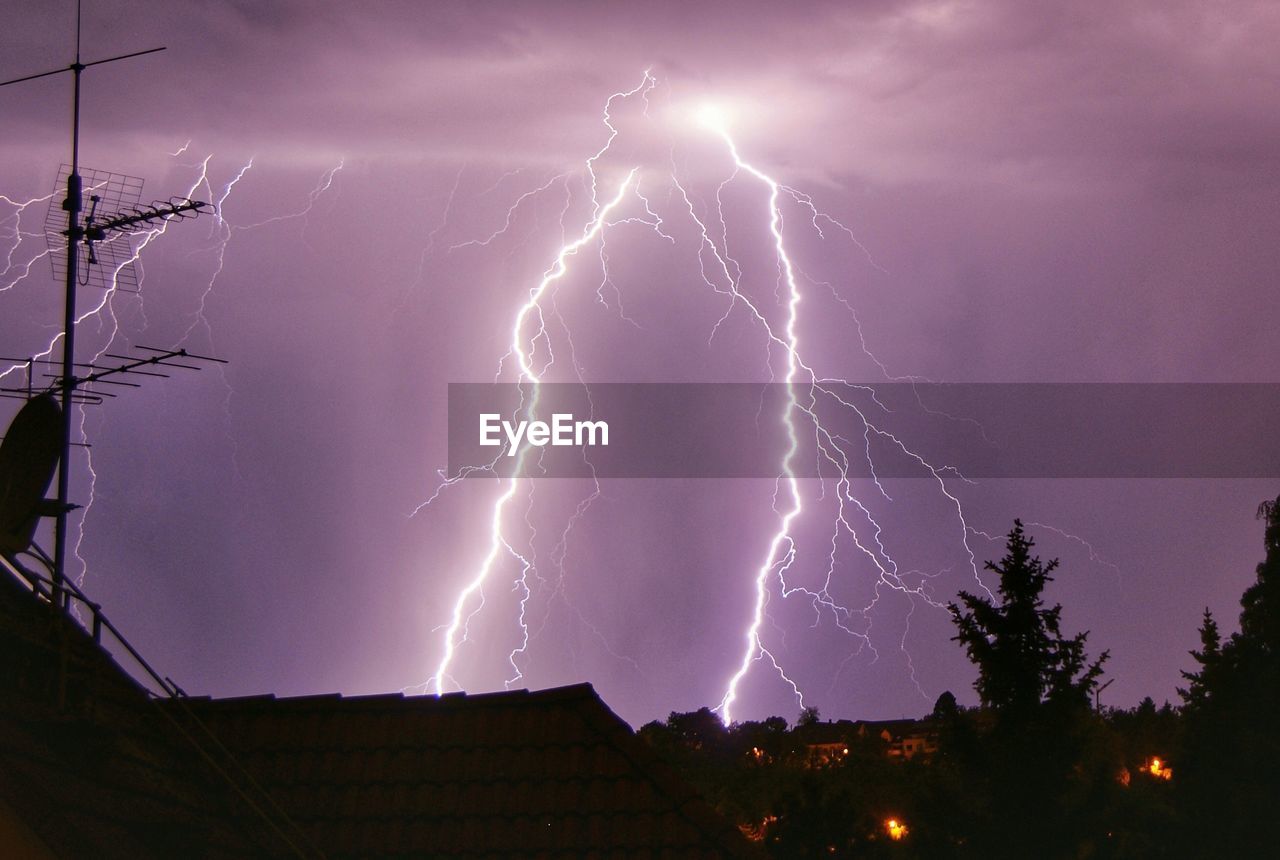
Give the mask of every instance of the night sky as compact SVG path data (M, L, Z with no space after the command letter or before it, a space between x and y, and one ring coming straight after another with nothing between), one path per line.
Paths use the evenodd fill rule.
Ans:
M82 165L147 178L144 201L185 194L221 204L219 215L175 225L141 251L141 294L81 290L82 309L106 303L79 328L79 356L172 344L230 359L228 368L155 381L85 415L96 483L78 449L73 498L89 507L79 548L85 588L159 670L200 694L422 691L438 664L454 600L485 554L496 482L470 479L436 493L446 464L447 383L490 381L509 346L515 309L592 217L590 159L611 140L602 112L611 95L653 85L611 104L616 139L593 164L603 201L635 166L640 186L546 297L548 379L651 382L763 381L771 368L759 325L701 280L707 254L680 187L741 264L743 287L781 320L765 186L742 173L715 195L734 170L724 142L693 119L698 104L720 104L742 159L810 198L829 221L784 198L784 234L806 292L800 317L807 359L820 375L869 382L904 377L956 382L1280 382L1278 266L1280 14L1272 4L966 2L773 4L86 2L85 60L165 45L169 51L85 72ZM549 479L521 489L507 525L509 540L535 558L518 688L588 681L632 724L718 702L741 657L756 575L774 524L770 480L607 480L561 542L565 524L593 490L588 481ZM976 586L968 557L997 558L1015 516L1062 566L1048 596L1063 603L1066 630L1090 629L1090 650L1111 649L1105 704L1172 699L1205 606L1234 630L1238 599L1263 551L1256 504L1277 494L1276 480L985 479L950 484L965 517L928 481L899 480L887 499L859 484L893 559L939 603ZM824 717L918 716L946 689L973 703L972 675L945 612L889 587L843 542L831 592L858 612L847 635L803 598L772 591L762 640ZM63 76L0 89L0 355L42 351L61 324L62 294L42 253L45 201L69 149L69 78ZM507 556L493 569L446 688L503 689L519 639L520 565ZM74 4L9 2L0 5L0 79L51 69L71 61ZM792 582L815 588L827 572L831 527L818 505L796 524ZM763 660L742 681L735 718L798 714L791 690Z

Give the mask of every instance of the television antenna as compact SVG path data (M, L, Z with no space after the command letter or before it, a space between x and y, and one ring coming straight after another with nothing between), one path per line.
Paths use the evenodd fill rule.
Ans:
M0 555L16 565L18 555L30 555L50 569L50 581L56 585L56 564L33 541L39 517L57 515L61 502L43 498L60 460L59 429L67 409L59 406L52 392L67 388L60 374L47 372L40 375L55 381L43 389L35 388L36 365L57 366L57 361L33 358L23 359L0 358L0 361L27 363L27 386L0 388L0 397L26 400L0 442ZM127 377L168 377L167 369L200 370L205 362L227 363L221 359L195 354L183 349L164 349L138 345L133 354L103 353L102 358L111 359L113 364L76 363L82 373L71 380L72 403L95 406L119 395L100 387L108 385L136 388L141 386ZM67 504L68 511L78 506Z
M130 370L123 368L92 368L84 377L77 377L74 347L76 290L82 282L79 252L82 244L88 249L83 284L93 281L94 266L100 263L98 251L131 227L197 215L210 204L184 198L144 207L137 207L142 181L123 177L115 182L125 191L106 201L124 208L104 217L97 212L106 195L98 191L111 188L113 173L100 181L96 172L91 174L87 216L81 217L86 207L85 189L79 161L81 86L82 73L88 68L164 51L165 47L152 48L88 62L81 60L81 1L76 2L75 60L65 67L0 82L1 87L65 73L72 75L72 111L71 162L66 168L66 196L60 207L65 211L65 228L59 232L66 238L65 290L62 369L55 386L61 390L60 439L58 465L57 497L52 507L56 520L51 599L55 606L67 606L66 559L69 540L68 513L75 508L69 501L69 456L72 443L72 407L75 403L99 402L105 392L88 389L94 383L120 382L102 377L127 372L142 373L135 367L159 361L143 361ZM155 355L168 352L168 357L189 356L184 350L159 351ZM102 256L116 260L106 252Z
M1113 678L1095 689L1095 711L1101 712L1100 699L1101 693L1108 687L1112 685L1115 679Z

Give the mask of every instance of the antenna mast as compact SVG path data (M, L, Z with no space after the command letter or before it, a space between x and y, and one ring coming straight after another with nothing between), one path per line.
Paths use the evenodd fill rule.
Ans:
M66 67L1 82L0 87L69 72L73 83L72 110L71 161L67 182L67 195L61 206L67 212L65 304L61 377L58 384L61 390L62 410L61 444L58 473L52 603L57 606L66 606L65 569L68 541L68 513L76 507L69 502L69 457L72 444L72 410L76 388L82 381L75 377L74 339L76 320L76 293L79 275L78 245L83 241L88 247L89 264L95 263L92 242L104 239L107 231L153 220L162 220L195 211L208 204L187 200L175 204L154 207L127 217L117 217L95 224L96 205L81 223L83 186L79 168L81 77L86 68L167 50L162 47L133 52L87 63L81 62L81 1L76 1L75 60Z

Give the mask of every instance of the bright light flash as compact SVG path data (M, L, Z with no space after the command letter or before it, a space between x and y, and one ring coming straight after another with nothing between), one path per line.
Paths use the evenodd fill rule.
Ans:
M694 109L694 118L698 125L721 134L725 134L732 118L731 112L725 104L718 102L704 102Z

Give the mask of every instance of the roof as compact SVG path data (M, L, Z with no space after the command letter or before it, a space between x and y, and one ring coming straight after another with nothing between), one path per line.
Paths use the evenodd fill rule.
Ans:
M536 692L520 691L480 695L406 696L192 699L183 702L211 728L299 826L331 857L403 856L464 857L610 857L627 858L756 856L757 849L670 771L601 700L589 683Z
M930 734L935 730L932 724L927 718L922 720L906 719L876 720L844 720L813 723L798 727L797 732L805 743L812 746L837 744L847 742L857 737L878 736L887 731L891 739L901 739L909 736Z
M14 818L54 856L112 858L277 856L485 858L713 858L764 856L660 761L586 684L534 692L436 696L156 698L135 682L82 627L6 575L0 577L0 768L0 854L14 834L3 825Z
M199 755L180 729L80 626L25 589L6 573L0 573L0 740L0 805L54 856L112 858L159 857L233 857L267 853L275 842L260 820L239 828L233 823L250 812L233 788ZM13 847L0 838L0 854Z
M912 736L929 734L935 732L935 726L929 718L919 720L913 719L898 719L871 721L858 721L860 726L865 727L866 732L878 734L887 731L892 738L902 738Z

